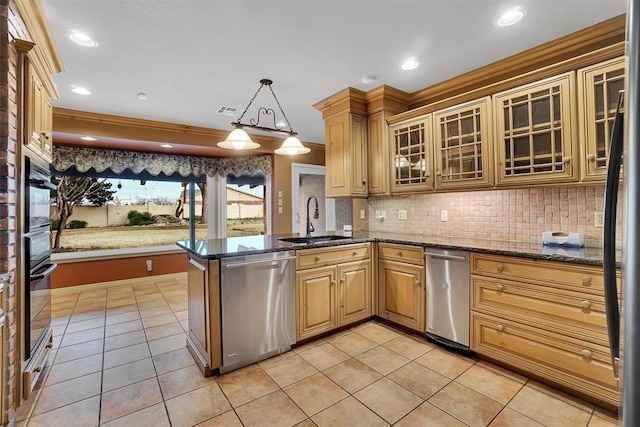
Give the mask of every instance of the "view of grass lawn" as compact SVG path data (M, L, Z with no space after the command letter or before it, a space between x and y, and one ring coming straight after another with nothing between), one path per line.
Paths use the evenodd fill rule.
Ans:
M178 240L188 240L188 228L184 227L149 226L134 226L130 227L116 227L69 229L65 230L61 238L61 252L71 252L93 250L126 248L169 245L174 245ZM264 227L262 223L254 224L229 224L227 230L228 237L260 234ZM207 227L196 227L196 239L207 239Z

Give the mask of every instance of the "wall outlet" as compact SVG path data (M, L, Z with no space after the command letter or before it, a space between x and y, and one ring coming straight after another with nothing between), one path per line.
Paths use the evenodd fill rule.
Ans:
M600 228L604 227L604 216L603 212L599 211L600 212L596 211L595 214L594 221L594 225L596 228Z
M407 220L407 210L398 210L398 219L401 220Z
M360 209L360 218L361 220L365 220L366 218L366 210L364 209Z
M152 260L146 260L146 267L148 272L151 272L153 268L153 265Z
M441 210L441 221L443 222L447 222L448 220L448 214L447 210Z

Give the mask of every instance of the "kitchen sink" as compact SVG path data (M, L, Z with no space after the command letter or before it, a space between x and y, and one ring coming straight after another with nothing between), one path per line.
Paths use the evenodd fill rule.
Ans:
M298 237L293 237L279 238L278 240L290 243L305 244L311 244L331 241L336 240L350 239L352 237L337 235L327 235L325 236Z

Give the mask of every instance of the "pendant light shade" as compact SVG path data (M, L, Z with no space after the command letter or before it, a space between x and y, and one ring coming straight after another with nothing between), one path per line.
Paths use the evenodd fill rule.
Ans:
M256 149L260 147L260 144L253 142L249 136L243 129L237 128L230 133L225 140L217 143L217 146L227 149L240 150Z
M294 136L289 136L291 137L286 138L280 147L274 151L275 154L284 155L294 155L310 153L311 149L302 145L298 138Z
M309 153L311 150L303 146L299 139L295 137L298 134L294 131L271 86L273 81L269 79L260 79L260 86L238 120L230 124L235 128L225 140L216 144L221 148L237 150L246 150L259 148L260 144L253 142L243 128L253 129L258 131L288 135L288 137L278 149L274 150L275 154L293 155ZM248 124L241 121L264 86L268 87L279 110L284 120L280 122L276 123L276 112L271 108L260 107L257 112L257 117L250 119ZM260 118L270 117L273 118L273 127L265 126L260 123ZM286 123L289 129L288 131L283 129Z

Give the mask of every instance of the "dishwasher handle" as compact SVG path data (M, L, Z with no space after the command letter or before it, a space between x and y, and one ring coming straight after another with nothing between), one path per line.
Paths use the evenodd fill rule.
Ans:
M446 254L439 254L427 252L425 252L425 256L430 256L434 258L436 258L448 260L467 260L467 256L454 255Z
M224 264L224 267L228 269L235 268L239 268L244 267L249 265L264 264L270 264L273 266L282 261L287 261L296 259L296 257L285 257L281 258L265 260L255 261L240 262L236 263Z

